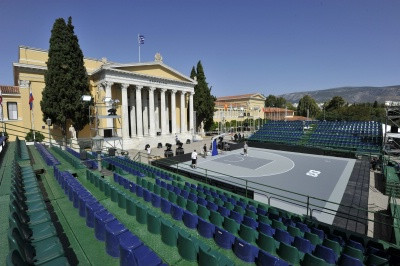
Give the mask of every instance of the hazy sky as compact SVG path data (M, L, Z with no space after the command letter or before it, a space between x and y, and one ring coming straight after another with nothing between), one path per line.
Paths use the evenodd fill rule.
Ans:
M51 28L56 18L72 16L74 27L85 57L100 58L105 57L111 61L125 63L138 61L137 33L142 33L146 38L141 50L142 61L153 61L155 52L160 52L166 64L184 74L189 75L192 67L201 59L213 95L220 96L258 92L268 95L345 86L379 86L400 84L400 1L356 1L344 0L314 1L310 0L242 1L192 1L188 0L174 1L104 1L100 0L40 1L0 0L0 85L13 85L12 63L17 61L19 44L48 50Z

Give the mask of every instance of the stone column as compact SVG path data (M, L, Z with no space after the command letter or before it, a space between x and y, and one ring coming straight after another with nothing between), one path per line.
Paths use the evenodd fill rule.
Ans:
M113 84L112 82L105 82L105 97L109 99L111 99L112 94L111 92L111 88ZM113 120L112 118L108 118L106 122L106 125L107 129L113 129ZM112 104L109 102L107 103L106 104L106 116L108 113L108 109L112 108ZM113 132L113 136L114 134L116 132Z
M149 90L149 115L150 129L150 133L149 131L150 136L154 136L156 135L155 130L155 125L156 125L154 117L155 117L154 104L154 92L155 88L154 87L150 87Z
M189 102L189 129L191 134L194 134L194 121L193 117L194 119L193 101L194 92L192 92L190 93Z
M160 130L160 125L159 120L160 122L159 105L159 98L158 93L159 95L158 91L155 91L155 113L154 111L155 115L154 117L155 123L155 128L156 132L159 132Z
M165 120L166 134L170 134L169 120L170 118L169 112L170 108L169 109L170 100L168 91L166 91L166 95L165 99L166 103L166 115Z
M142 90L143 86L136 86L136 116L137 131L137 135L138 137L142 137L143 135L142 114L141 93L141 88Z
M121 84L121 88L122 108L121 112L122 118L122 137L125 139L129 137L129 128L128 116L129 118L128 111L128 104L127 89L129 86L129 84Z
M147 92L146 90L142 90L142 102L143 116L142 115L143 122L143 133L145 136L149 134L149 128L148 123L149 125L148 116L148 107Z
M180 101L181 121L181 133L186 133L187 129L186 129L185 112L185 92L183 91L181 91Z
M171 90L171 132L173 136L176 132L176 90Z
M166 102L165 95L166 89L162 88L161 91L161 134L164 135L167 133L166 126Z
M130 95L130 103L129 103L131 107L130 113L131 131L131 137L137 136L136 135L136 116L135 99L135 94L133 89L131 89L130 91L129 89Z

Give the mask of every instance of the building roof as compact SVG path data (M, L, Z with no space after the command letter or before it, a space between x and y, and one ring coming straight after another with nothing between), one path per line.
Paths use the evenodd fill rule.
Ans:
M0 85L0 90L2 94L20 94L20 91L18 86L12 86Z
M225 101L240 100L245 99L252 98L256 96L261 96L265 101L265 97L259 93L253 93L249 94L237 95L231 96L227 96L219 97L215 100L218 101Z

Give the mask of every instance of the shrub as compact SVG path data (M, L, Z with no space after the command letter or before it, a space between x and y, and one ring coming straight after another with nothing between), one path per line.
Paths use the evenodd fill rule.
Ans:
M43 134L37 131L35 131L35 138L36 142L42 142L44 139L45 138ZM25 138L25 139L27 142L31 142L34 141L33 130L30 130L27 134Z

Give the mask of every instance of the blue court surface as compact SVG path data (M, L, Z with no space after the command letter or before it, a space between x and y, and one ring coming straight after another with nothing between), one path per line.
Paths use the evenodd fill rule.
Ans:
M241 150L237 150L225 152L216 156L199 157L196 169L191 169L189 163L179 165L179 169L186 168L191 171L198 173L214 179L244 187L246 186L255 192L255 199L296 213L303 214L307 212L305 205L307 201L307 195L324 200L309 199L310 203L320 206L321 208L310 207L317 209L327 208L337 210L338 206L325 201L340 203L355 163L355 159L342 158L280 151L256 148L250 148L246 157ZM321 221L332 224L335 215L330 211L321 211L314 210L312 214L316 218Z

